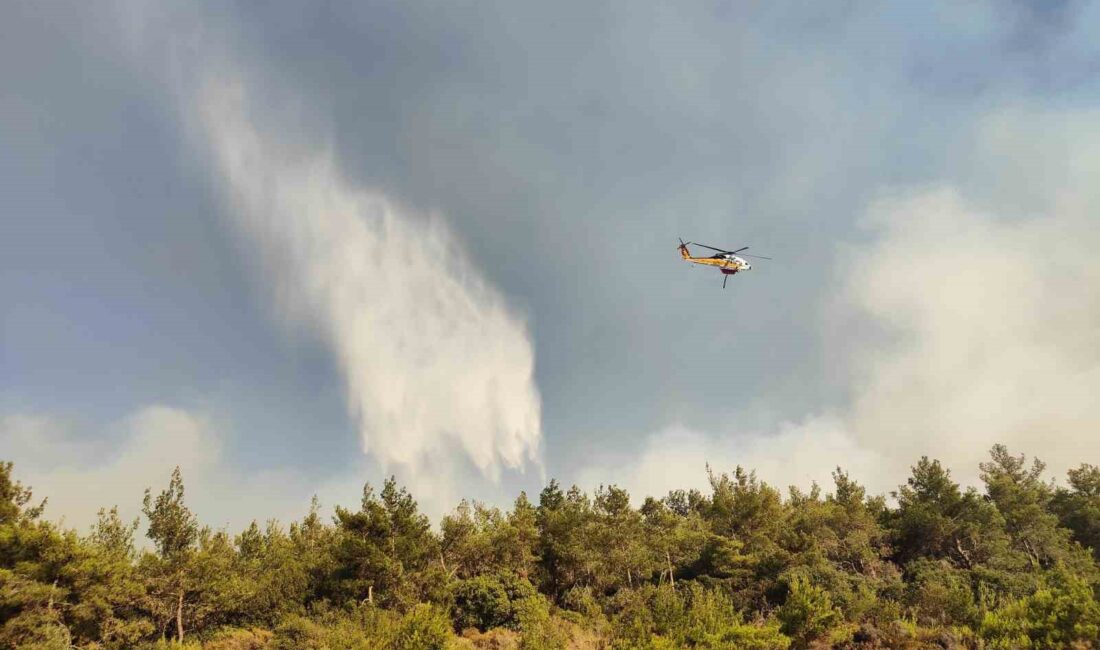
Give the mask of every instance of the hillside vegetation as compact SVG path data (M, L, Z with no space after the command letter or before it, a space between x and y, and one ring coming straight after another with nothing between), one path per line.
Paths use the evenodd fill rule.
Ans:
M330 521L313 511L290 525L254 523L238 535L204 526L186 504L183 478L177 468L165 489L146 491L143 519L127 523L114 509L100 511L97 524L85 533L63 529L43 518L43 506L18 482L12 464L0 462L0 648L66 649L181 648L221 650L500 648L748 648L1097 648L1100 634L1100 468L1086 464L1069 472L1067 486L1057 488L1043 476L1043 466L997 446L980 469L984 489L962 489L938 461L921 458L891 497L873 496L839 468L830 487L782 492L742 469L709 475L710 491L676 491L633 508L627 492L612 486L589 494L551 481L534 501L522 492L508 511L464 501L434 529L410 494L390 479L376 493L368 484L358 505L338 508ZM137 533L149 539L138 551Z

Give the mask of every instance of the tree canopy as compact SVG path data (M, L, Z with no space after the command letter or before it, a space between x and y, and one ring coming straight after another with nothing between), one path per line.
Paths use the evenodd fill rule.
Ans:
M357 508L338 507L327 521L316 502L300 521L253 523L238 533L206 527L186 503L183 474L176 467L162 490L146 490L142 520L124 521L109 503L88 532L67 530L47 520L46 502L35 502L31 488L17 481L12 463L0 462L0 648L66 649L183 648L275 650L291 648L1096 648L1100 632L1100 469L1087 463L1069 471L1064 487L1044 477L1045 466L997 445L980 468L982 486L963 488L937 459L919 458L891 495L872 495L841 467L834 471L832 486L778 489L741 466L724 473L706 467L709 491L681 490L637 500L615 484L600 486L591 493L550 480L534 502L521 492L508 509L463 500L435 526L392 476L377 491L368 483Z

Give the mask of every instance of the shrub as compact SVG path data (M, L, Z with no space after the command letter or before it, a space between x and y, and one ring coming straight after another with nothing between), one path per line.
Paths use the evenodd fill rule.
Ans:
M603 619L603 611L599 603L593 594L592 588L576 586L569 589L562 598L561 606L566 609L581 615L587 619L594 620Z
M977 622L978 612L974 597L970 572L953 568L945 562L935 561L927 559L919 559L908 564L906 570L910 575L910 581L905 600L916 609L920 624L929 626L955 624L969 625Z
M550 613L549 604L544 597L538 595L517 601L515 615L521 637L519 646L521 650L558 650L565 647L569 640L569 636L564 627L563 622L552 617Z
M71 636L69 631L52 612L32 611L24 612L9 619L0 628L0 647L8 647L29 650L68 650L71 646Z
M784 650L790 646L791 639L781 633L777 622L746 623L735 607L731 596L718 589L707 589L695 583L688 583L683 593L669 586L649 587L617 595L620 609L613 626L614 648L647 648L652 650L690 647L727 650Z
M732 623L724 633L717 637L716 642L708 646L715 649L758 650L786 650L791 644L791 639L782 633L777 625L772 624L764 625L755 625L740 623Z
M444 650L452 637L449 621L445 613L436 607L425 604L419 604L403 617L389 646L395 650Z
M208 641L203 646L203 650L267 650L272 647L273 635L270 631L259 629L226 629L218 632Z
M621 590L615 597L615 606L618 611L612 619L612 634L615 648L637 648L648 647L654 632L654 622L651 608L641 590Z
M295 615L287 618L276 628L272 644L274 650L325 650L325 629L316 623L304 617Z
M825 590L810 583L799 575L791 578L789 584L789 591L785 604L776 612L781 625L781 631L803 644L826 634L839 621L839 613L832 603L830 596Z
M476 628L483 632L491 628L504 626L512 620L512 605L504 586L492 576L478 576L473 578L459 581L452 589L452 600L451 617L456 629Z
M516 608L522 601L540 596L532 584L524 579L509 573L501 573L493 575L484 575L460 581L453 586L451 593L452 598L451 617L456 629L461 630L473 627L483 631L496 627L506 627L518 630L519 623L516 614Z
M662 636L677 638L682 636L688 624L687 606L683 597L672 587L667 584L656 588L650 599L650 607L655 633Z
M1076 642L1095 642L1100 636L1100 606L1091 587L1086 581L1059 568L1048 577L1046 587L1025 598L1012 602L996 611L987 613L982 620L979 633L993 647L1017 647L1050 648L1066 647Z

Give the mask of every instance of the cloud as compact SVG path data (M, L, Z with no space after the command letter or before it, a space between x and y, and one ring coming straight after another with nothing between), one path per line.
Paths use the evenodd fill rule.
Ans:
M381 194L353 186L339 170L330 151L261 126L247 84L210 73L198 94L199 130L225 190L229 213L249 252L259 259L263 284L269 286L281 317L313 328L328 345L344 373L349 411L358 425L364 450L386 467L401 465L415 477L439 474L438 466L469 460L485 477L498 478L502 469L518 469L538 458L541 435L541 404L534 378L534 350L524 321L508 307L500 293L486 281L440 216L413 215Z
M117 505L125 518L139 516L144 489L151 488L155 493L166 486L172 467L179 466L184 477L188 504L206 524L239 528L253 519L296 518L306 512L312 492L297 473L274 471L242 471L223 456L224 436L204 414L162 405L141 408L97 435L51 415L10 415L0 418L0 444L6 460L14 461L16 479L33 489L36 499L48 498L47 517L83 531L92 524L98 509Z
M831 486L831 473L839 465L856 478L873 474L881 459L877 453L861 446L847 433L844 423L835 417L827 415L781 425L775 433L733 432L716 435L674 426L649 438L636 458L627 463L605 463L582 470L576 480L583 487L592 488L600 484L614 483L627 489L637 502L646 496L662 496L675 489L707 489L706 466L719 473L728 471L737 465L754 470L761 479L778 486L796 485L807 487L812 483Z
M963 483L979 483L978 467L995 443L1045 461L1055 476L1080 463L1100 461L1100 403L1095 394L1100 381L1100 271L1095 259L1100 246L1100 230L1094 225L1100 197L1091 180L1100 169L1096 136L1100 115L1090 112L1036 112L1019 110L994 113L981 122L957 177L971 180L972 199L955 186L897 189L873 201L860 222L868 241L839 249L834 296L824 316L823 344L847 352L835 375L850 396L843 408L828 416L807 416L802 424L781 426L776 432L694 432L675 427L649 437L642 452L607 477L646 494L660 494L671 487L700 486L705 462L722 471L738 463L781 485L828 480L828 471L839 464L876 491L887 491L906 479L909 467L923 454L943 460ZM588 483L598 480L596 471L580 472Z

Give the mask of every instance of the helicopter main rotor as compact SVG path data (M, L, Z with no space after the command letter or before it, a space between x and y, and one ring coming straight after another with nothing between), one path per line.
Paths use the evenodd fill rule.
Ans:
M707 245L695 242L689 242L685 245L694 245L709 249L727 255L735 255L749 249L750 247L746 246L733 251L730 251ZM751 257L761 259L772 260L768 257L746 254L742 254L746 257Z

